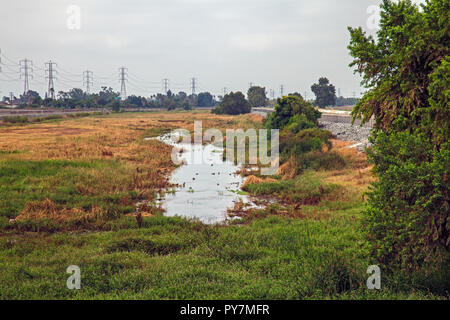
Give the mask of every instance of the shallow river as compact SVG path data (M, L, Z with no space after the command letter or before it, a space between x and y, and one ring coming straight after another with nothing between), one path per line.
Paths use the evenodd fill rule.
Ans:
M178 185L174 193L167 193L162 201L162 206L166 211L166 216L181 216L193 218L197 218L203 222L210 224L224 222L227 218L227 208L232 208L237 200L246 203L250 201L247 196L238 194L245 179L238 174L234 174L241 168L228 161L223 161L223 148L215 146L211 144L205 145L196 144L176 143L168 134L157 138L159 140L183 151L178 153L178 158L185 163L173 172L170 182Z

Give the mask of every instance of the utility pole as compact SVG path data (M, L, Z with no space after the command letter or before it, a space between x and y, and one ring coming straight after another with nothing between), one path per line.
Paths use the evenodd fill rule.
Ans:
M14 93L12 92L8 93L10 94L10 101L13 102L11 101L15 100L14 97Z
M338 88L338 97L341 97L341 90L342 89Z
M284 85L281 85L280 88L280 94L282 98L284 94Z
M24 79L24 95L26 95L29 90L29 78L33 79L33 75L31 74L33 71L33 64L32 60L24 59L19 62L20 68L20 77Z
M128 77L127 73L128 69L127 68L122 66L122 67L119 68L119 81L121 84L121 89L120 94L121 100L125 100L127 98L126 87L127 75Z
M48 79L48 97L54 100L55 98L54 80L57 78L53 74L57 72L54 67L58 65L50 60L49 62L45 63L46 79Z
M274 100L275 94L274 90L272 89L270 89L270 95L272 100Z
M169 79L165 78L162 80L163 84L163 88L165 89L163 89L166 95L167 95L167 93L169 89Z
M83 85L87 86L86 87L86 94L90 94L90 89L92 85L93 87L93 72L88 70L87 70L83 72Z

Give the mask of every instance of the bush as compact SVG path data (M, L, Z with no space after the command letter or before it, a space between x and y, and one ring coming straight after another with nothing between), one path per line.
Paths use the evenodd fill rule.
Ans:
M450 185L448 178L450 173L450 152L448 144L443 145L440 151L436 151L425 136L405 131L391 134L379 133L377 137L372 137L372 142L375 142L373 149L368 155L371 162L375 164L374 171L379 177L379 181L375 182L369 195L369 205L366 211L366 225L368 236L373 246L373 252L381 262L387 265L397 265L407 269L436 266L449 257L449 248L450 240L449 233L450 225L448 192Z
M361 75L367 92L351 112L354 118L362 118L363 122L373 119L378 136L371 140L375 144L369 156L379 180L375 183L369 196L369 206L366 212L368 236L373 246L373 251L380 261L392 268L419 269L430 271L431 266L439 268L450 255L448 181L450 157L449 153L450 103L450 66L448 24L448 15L450 4L449 0L429 0L420 8L408 0L396 1L383 0L381 7L380 29L377 33L377 39L366 35L362 28L349 28L351 37L349 49L354 59L351 64Z
M268 116L265 121L264 127L268 129L284 129L289 123L292 127L294 122L301 128L299 129L308 127L312 125L317 127L317 120L320 118L321 114L311 103L307 102L301 97L290 95L292 96L285 97L278 99L277 104L275 107L275 111ZM298 115L304 115L302 117L293 118Z
M293 133L297 133L302 130L314 128L316 127L316 123L313 122L308 120L305 114L297 114L290 119L285 129Z
M287 160L292 156L299 157L306 153L313 151L322 150L325 145L329 149L333 148L331 142L329 141L332 135L331 132L323 130L316 128L309 129L303 130L295 134L288 130L283 130L280 135L280 151L282 158L285 162Z
M336 170L343 169L348 164L345 160L341 155L333 151L329 152L313 151L307 153L300 156L298 160L299 166L302 170L308 169L319 170Z

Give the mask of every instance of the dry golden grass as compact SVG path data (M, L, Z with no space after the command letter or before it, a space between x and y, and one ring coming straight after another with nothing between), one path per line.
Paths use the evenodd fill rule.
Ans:
M68 119L57 123L37 124L31 124L23 126L0 127L0 150L5 152L12 151L18 151L19 153L10 157L28 160L59 159L117 159L154 166L167 167L170 159L166 157L171 148L156 141L142 142L141 136L148 130L156 128L169 129L176 129L180 128L193 130L194 120L203 120L203 128L247 128L262 121L262 117L255 115L245 115L236 117L230 116L221 116L209 113L165 113L159 112L157 113L147 113L104 116L76 119Z
M364 195L368 190L369 185L376 179L372 173L373 166L367 162L365 153L363 153L354 148L347 148L354 143L337 140L332 140L333 146L333 150L340 154L350 165L347 168L339 170L324 171L323 173L324 181L342 186L345 191L341 196L345 199L360 198L365 202L365 197Z
M68 222L75 221L83 223L89 223L97 220L103 218L104 213L102 209L97 207L93 207L88 212L77 208L69 208L59 209L57 205L52 201L48 199L41 201L29 202L16 219L18 221L34 220L49 219L55 222Z
M250 184L257 184L268 183L277 182L279 181L271 178L264 178L266 179L259 178L253 175L251 175L247 177L242 186L242 188L244 188Z
M4 127L0 127L0 160L23 160L28 161L51 160L87 161L92 160L118 160L124 168L120 174L114 175L114 171L109 171L94 169L79 169L86 173L80 176L90 177L76 183L76 190L83 196L92 196L112 194L134 191L139 199L151 200L155 193L167 187L169 174L175 167L171 160L171 147L156 140L143 141L150 134L180 128L194 130L194 120L202 120L204 130L210 128L248 128L258 126L262 121L262 117L253 115L231 116L220 116L205 112L169 112L112 114L108 116L93 116L85 118L67 119L51 123L34 123ZM46 218L57 222L79 220L86 222L104 217L104 212L99 208L93 207L87 210L76 208L58 206L49 199L26 203L17 220L35 220ZM130 199L124 198L122 205L133 206ZM153 215L153 210L149 207L148 213ZM46 184L52 184L50 177ZM56 185L59 181L53 181Z

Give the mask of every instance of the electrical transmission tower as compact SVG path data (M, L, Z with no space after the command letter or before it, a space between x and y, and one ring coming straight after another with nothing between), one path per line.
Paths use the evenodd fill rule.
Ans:
M282 98L284 94L284 85L281 85L280 88L280 94Z
M120 67L119 70L119 80L121 84L121 89L120 96L122 100L125 100L127 98L126 89L126 84L128 73L127 75L128 69L125 67Z
M54 84L54 80L56 80L55 73L57 73L57 72L54 67L58 65L50 60L49 62L45 63L46 78L48 81L48 97L52 99L55 99L55 93Z
M192 95L195 95L196 89L196 83L197 79L194 77L192 78L191 79L191 87Z
M88 70L87 70L83 72L83 85L86 86L86 93L89 94L90 94L90 89L92 85L93 87L93 72Z
M27 59L24 59L19 62L20 68L20 77L24 79L24 96L29 90L29 78L33 79L33 74L32 76L33 69L33 65L32 61Z
M163 84L163 89L166 95L168 93L169 87L169 79L166 78L162 80Z

